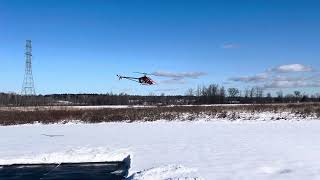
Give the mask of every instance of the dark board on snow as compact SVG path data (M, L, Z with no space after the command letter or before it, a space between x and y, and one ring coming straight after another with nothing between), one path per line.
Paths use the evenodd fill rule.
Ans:
M24 164L4 165L0 165L0 180L34 180L38 179L45 180L98 180L118 180L125 179L128 173L130 166L130 156L123 161L115 162L101 162L79 163L73 163L51 164Z

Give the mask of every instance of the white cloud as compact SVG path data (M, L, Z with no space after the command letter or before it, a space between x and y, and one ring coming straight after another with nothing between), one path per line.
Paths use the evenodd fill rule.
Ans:
M318 82L299 81L274 81L269 84L265 84L264 87L265 88L293 88L310 87L320 87L320 83Z
M284 76L277 76L275 77L271 80L276 81L297 81L302 79L302 77L296 77L296 78Z
M259 83L265 88L297 88L306 87L310 88L315 87L320 87L320 78L319 74L294 74L292 73L305 72L312 72L312 73L316 72L312 67L301 64L285 64L287 65L282 65L268 70L263 73L252 76L242 76L230 78L229 81L237 82L250 83ZM285 74L285 73L289 73L290 74Z
M316 77L312 77L298 76L294 77L290 76L277 76L272 79L275 81L306 81L314 79Z
M185 72L179 73L163 71L157 71L151 74L154 74L152 75L163 77L168 77L177 79L190 78L199 78L201 76L207 75L207 73L201 72Z
M171 78L173 79L164 80L160 81L160 84L186 84L186 81L182 78Z
M287 64L285 65L281 65L277 67L270 69L269 71L280 73L298 72L309 72L313 71L313 68L302 64Z
M301 75L303 76L294 76L296 77L288 76L278 76L274 77L270 83L266 83L265 86L265 88L290 88L309 87L320 87L320 82L318 77L316 76L308 76L308 77Z
M222 45L221 48L226 49L233 49L241 47L240 46L236 44L232 43L226 43Z
M230 78L229 80L237 82L260 82L264 81L268 79L268 74L264 73L260 73L262 74L258 74L253 76L243 76Z

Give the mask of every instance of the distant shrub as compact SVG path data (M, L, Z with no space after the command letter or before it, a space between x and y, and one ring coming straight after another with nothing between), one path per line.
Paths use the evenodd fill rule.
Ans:
M236 120L240 119L240 117L238 113L234 112L232 112L229 116L228 118L231 120Z
M227 118L227 112L225 111L223 111L217 114L217 118L222 118L223 119Z

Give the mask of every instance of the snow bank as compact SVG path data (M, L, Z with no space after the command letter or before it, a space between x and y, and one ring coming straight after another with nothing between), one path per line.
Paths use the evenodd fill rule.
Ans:
M175 180L181 180L179 179L188 180L200 180L202 179L197 176L196 177L197 171L196 169L188 168L184 167L180 165L166 165L168 166L163 166L142 171L135 173L127 179L130 180L168 180L166 179Z
M5 157L0 158L0 165L23 164L48 164L55 163L53 164L68 163L93 162L118 161L122 161L130 156L128 152L124 150L112 151L107 148L97 147L99 148L72 148L68 150L60 151L56 152L52 152L37 154L25 154L17 157L13 156Z

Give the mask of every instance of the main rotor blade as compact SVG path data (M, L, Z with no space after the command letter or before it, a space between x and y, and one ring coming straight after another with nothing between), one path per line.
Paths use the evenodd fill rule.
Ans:
M153 74L147 73L137 72L132 72L134 73L146 75L155 75Z
M117 75L119 78L130 79L140 79L135 77L130 77Z

